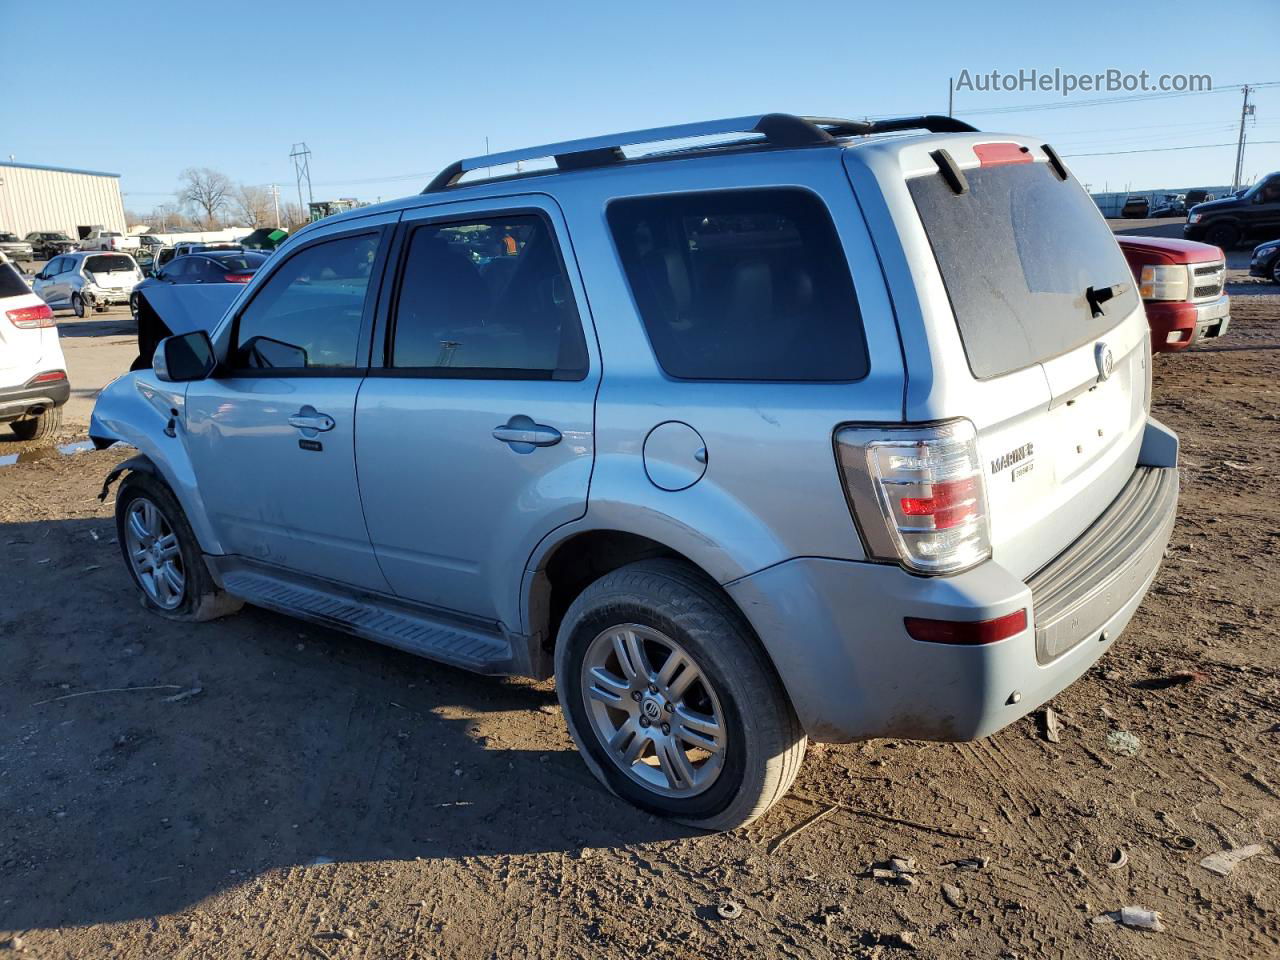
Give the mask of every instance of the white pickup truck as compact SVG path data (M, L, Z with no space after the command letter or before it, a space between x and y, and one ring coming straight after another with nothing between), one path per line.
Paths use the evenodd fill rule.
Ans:
M138 237L125 235L119 232L103 230L94 230L80 240L80 250L95 250L116 251L135 250L141 245Z

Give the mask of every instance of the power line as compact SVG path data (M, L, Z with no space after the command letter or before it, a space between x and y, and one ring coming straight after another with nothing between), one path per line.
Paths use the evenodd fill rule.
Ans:
M1226 143L1190 145L1113 151L1108 151L1088 153L1062 154L1063 157L1085 157L1106 156L1155 152L1177 151L1225 147L1237 147L1236 141ZM1266 140L1264 141L1253 141L1253 145L1280 144L1280 140Z
M1208 95L1239 91L1244 84L1222 85L1212 90L1156 92L1087 99L1066 99L1026 104L1000 106L984 109L964 110L958 111L958 115L982 115L1101 106L1142 101ZM1252 89L1280 87L1280 81L1268 81L1264 82L1247 84Z

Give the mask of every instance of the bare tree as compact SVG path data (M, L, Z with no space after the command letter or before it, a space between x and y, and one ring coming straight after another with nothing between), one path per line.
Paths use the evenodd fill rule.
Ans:
M256 228L274 225L274 211L270 193L264 187L242 184L237 187L232 196L232 213L245 225Z
M165 203L159 205L151 212L149 221L154 232L184 232L192 229L196 226L182 211L176 204Z
M209 228L218 227L220 220L219 214L229 205L233 184L226 175L208 168L188 168L181 173L177 198L180 203L193 209L197 219Z
M295 202L281 202L281 225L290 232L294 232L304 226L309 222L301 207Z

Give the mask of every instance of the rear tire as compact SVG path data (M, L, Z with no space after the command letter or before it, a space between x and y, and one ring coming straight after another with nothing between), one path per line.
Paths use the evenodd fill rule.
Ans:
M14 434L21 440L26 441L47 439L57 434L62 424L62 410L59 406L47 410L35 417L11 422L10 426Z
M1280 284L1280 256L1278 254L1271 267L1271 280L1273 283Z
M121 484L117 496L115 509L118 540L126 567L134 581L143 607L168 619L185 622L205 621L236 613L243 605L243 601L224 592L213 582L197 540L178 502L164 481L148 472L130 472Z
M86 314L86 306L82 297L78 293L72 295L71 302L72 310L77 318L84 318Z
M643 809L704 830L730 830L753 821L779 800L791 786L802 762L807 739L778 677L746 620L716 585L685 564L665 559L640 561L615 570L590 585L570 606L559 629L555 657L556 688L570 732L588 768L612 793Z
M1219 224L1211 227L1206 231L1205 242L1221 248L1225 251L1229 251L1239 242L1240 232L1235 226L1228 224Z

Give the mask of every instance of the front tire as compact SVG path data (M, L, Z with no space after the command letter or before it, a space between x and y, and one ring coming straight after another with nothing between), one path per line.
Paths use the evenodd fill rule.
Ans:
M139 471L128 474L118 490L115 509L118 540L124 561L139 592L142 606L168 619L187 622L212 620L238 611L244 603L218 588L208 570L197 540L177 500L164 482L151 474Z
M1280 284L1280 256L1278 254L1271 267L1271 279L1273 283Z
M77 318L84 318L86 315L86 306L82 297L78 293L72 295L71 302L72 310Z
M687 565L669 560L646 560L622 567L593 582L569 607L558 634L555 658L557 692L573 739L591 772L612 792L642 809L689 825L712 830L730 830L757 819L786 793L800 768L807 740L779 679L745 619L716 585Z
M55 436L62 424L62 410L59 406L47 410L35 417L11 422L10 426L14 434L21 440L26 441L47 439Z
M1230 224L1219 224L1211 227L1206 231L1205 242L1221 248L1225 251L1229 251L1239 242L1240 232L1236 227Z

